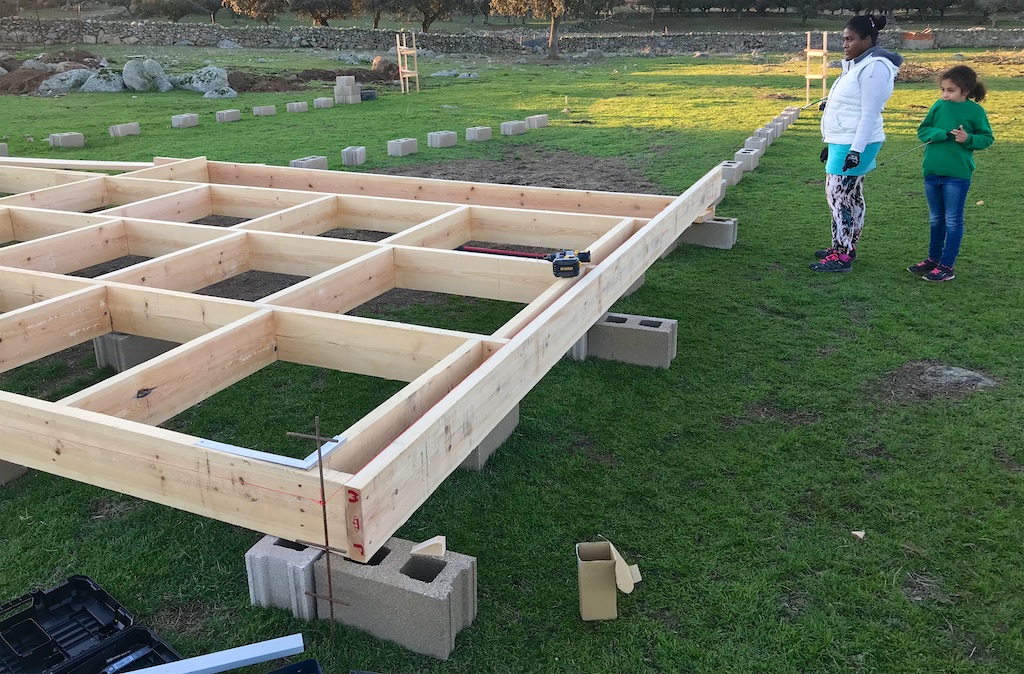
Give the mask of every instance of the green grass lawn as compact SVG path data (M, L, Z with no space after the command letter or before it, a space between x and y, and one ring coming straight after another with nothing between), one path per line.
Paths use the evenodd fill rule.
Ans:
M311 656L333 674L359 668L379 672L1024 672L1024 446L1024 280L1013 265L1022 255L1019 166L1024 146L1024 66L964 51L991 89L987 109L998 141L981 154L968 202L966 237L953 284L925 284L902 269L927 252L927 215L917 152L884 165L867 178L868 217L854 274L819 277L806 269L813 250L829 242L816 112L805 113L726 197L717 212L740 219L739 243L731 252L684 246L648 270L645 285L613 310L679 320L679 356L667 372L599 361L561 362L521 403L521 425L482 472L453 474L397 535L414 541L445 533L452 550L478 557L480 614L444 664L351 630L298 622L284 612L249 607L243 557L259 534L37 472L0 490L0 600L79 572L90 575L187 656L302 630ZM502 158L508 147L622 158L668 193L680 193L789 102L769 95L803 96L803 63L753 64L747 59L611 59L595 64L510 64L480 60L429 60L424 70L458 67L480 72L477 81L423 77L419 96L385 90L377 103L285 116L282 104L315 94L245 94L233 101L206 101L193 94L73 95L59 99L0 97L0 128L11 135L11 155L136 160L158 155L283 164L296 157L327 153L337 169L342 146L367 145L370 168L471 158ZM620 618L599 624L579 621L573 543L607 536L645 576L632 595L619 595ZM281 396L282 417L266 434L308 430L322 390L341 390L364 403L388 395L388 384L356 385L311 373L280 372L294 395ZM1000 386L967 395L904 396L894 393L892 373L926 361L982 370ZM899 85L886 113L889 137L881 161L918 146L914 130L938 91L928 82ZM546 111L552 126L526 135L445 149L425 148L426 132L500 122ZM198 408L187 428L224 427L280 381L217 397L224 414ZM87 134L87 149L56 151L21 139L69 129ZM275 103L282 114L215 125L214 110ZM420 137L421 153L402 159L385 157L386 139ZM461 307L459 329L494 323L490 305ZM140 120L143 136L111 140L107 125ZM951 51L909 55L912 62L937 68L953 63ZM169 116L181 112L201 112L199 128L172 131ZM1 385L24 391L44 375L21 372ZM293 67L306 67L300 54L259 52ZM256 60L254 50L224 56Z

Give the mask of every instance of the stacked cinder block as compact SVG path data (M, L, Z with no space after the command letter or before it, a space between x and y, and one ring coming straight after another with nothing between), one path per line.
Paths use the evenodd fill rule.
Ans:
M354 166L364 164L366 160L366 151L365 146L350 146L343 149L342 154L342 163L346 166Z
M0 143L0 156L5 157L9 156L8 147L7 143Z
M723 179L727 188L738 184L742 176L743 172L742 162L731 160L721 162Z
M753 149L747 149L745 148L738 151L734 154L734 160L741 163L743 171L752 171L758 166L759 162L760 151Z
M314 563L324 553L320 550L285 541L268 535L255 544L245 555L251 604L263 607L274 607L289 610L299 619L312 620L317 618L316 600L306 592L314 592Z
M516 121L501 122L500 126L500 135L517 135L525 133L527 129L525 121L520 120Z
M197 126L199 125L199 115L187 113L172 116L172 128L185 128Z
M767 125L754 131L754 138L761 138L765 140L767 145L770 146L776 137L776 132L773 125Z
M728 218L716 216L700 223L696 223L687 228L679 238L678 242L722 249L730 249L736 244L738 233L738 220L734 218Z
M587 333L589 355L597 358L639 365L668 369L676 355L676 348L678 324L676 320L619 314L606 313Z
M275 105L267 105L263 106L253 106L253 116L272 116L277 114L276 107Z
M109 127L109 133L112 138L122 137L132 135L141 135L140 127L138 122L132 122L123 124L113 125Z
M457 141L457 134L453 131L441 131L437 132L428 132L428 147L433 148L437 148L452 147L456 145Z
M414 138L405 138L388 141L387 146L387 151L389 156L399 157L418 153L418 141Z
M369 564L360 564L331 554L332 595L341 602L334 605L334 616L339 622L365 631L379 638L395 642L412 651L446 660L454 649L456 634L474 621L477 611L476 558L448 551L441 557L411 555L413 542L392 537ZM329 596L326 557L322 557L314 563L316 592L320 597ZM328 600L317 598L317 614L320 619L330 618Z
M62 133L50 134L49 141L51 147L84 147L85 142L83 134L75 132L66 132Z
M470 127L466 129L466 140L475 142L486 141L492 139L492 129L488 126L478 126L476 127Z
M744 147L746 149L751 149L756 150L762 153L767 149L768 143L766 138L762 137L750 137L745 140Z
M299 168L320 169L327 170L328 168L327 156L309 156L290 161L290 167Z
M525 122L528 129L536 129L548 126L548 114L540 114L526 117Z
M233 122L241 120L241 111L236 109L216 111L216 122Z
M333 98L322 97L314 99L314 109L326 109L334 107L334 102Z
M308 103L304 101L302 102L292 102L286 103L286 112L291 113L304 112L308 112Z
M361 101L360 88L356 82L354 76L337 76L334 91L334 102L340 104L356 104Z

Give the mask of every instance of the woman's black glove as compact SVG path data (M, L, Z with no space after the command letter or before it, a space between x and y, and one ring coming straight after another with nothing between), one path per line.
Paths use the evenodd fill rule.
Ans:
M826 108L827 102L827 98L823 99L822 99L818 106L819 111L824 111Z
M846 156L842 169L845 172L851 169L858 167L860 162L860 152L850 151Z
M828 159L828 146L825 146L820 153L819 158L822 163L826 163Z

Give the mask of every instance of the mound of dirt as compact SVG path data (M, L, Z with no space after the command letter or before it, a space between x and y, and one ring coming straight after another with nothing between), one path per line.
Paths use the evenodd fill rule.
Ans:
M290 80L280 77L262 77L240 71L233 71L228 73L228 82L230 87L238 92L279 92L298 91L306 88L305 83L297 79Z
M334 82L337 76L354 76L358 83L373 83L390 82L398 77L396 65L393 71L373 71L365 69L332 70L328 69L307 69L296 74L279 77L267 77L241 71L233 71L228 74L229 86L237 92L283 92L305 90L308 82Z
M100 55L81 50L67 50L46 54L39 59L45 63L59 63L69 61L83 63L89 61L94 61L98 63L102 58Z
M439 163L389 167L379 172L386 174L517 185L530 185L557 188L659 194L663 191L632 168L622 159L601 158L579 155L566 151L544 151L534 148L521 146L514 149L506 149L504 158L499 160L469 159Z
M904 63L899 69L895 81L898 82L923 82L935 80L940 74L939 70L925 66L909 63Z
M54 74L44 71L29 69L19 68L8 73L7 75L0 77L0 94L9 94L18 95L34 93L42 81L52 76Z

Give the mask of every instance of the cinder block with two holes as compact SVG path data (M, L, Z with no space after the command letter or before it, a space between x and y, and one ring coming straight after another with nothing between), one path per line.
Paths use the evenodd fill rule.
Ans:
M433 148L439 148L452 147L457 144L457 134L453 131L440 131L436 132L428 132L428 147Z
M418 141L414 138L403 138L387 141L387 147L388 155L399 157L418 153Z
M275 105L266 105L262 106L253 106L253 116L272 116L277 114L277 110Z
M392 537L368 564L359 564L336 555L330 556L334 598L343 602L334 604L335 619L339 622L365 631L379 638L395 642L412 651L446 660L454 649L457 634L472 623L477 613L477 559L448 550L443 557L412 556L413 542ZM328 596L326 556L315 561L315 587L317 595ZM317 598L317 615L321 620L330 617L329 600Z
M720 162L722 169L722 176L726 183L725 187L730 187L739 183L742 177L744 170L742 162L733 160Z
M350 146L343 149L342 154L342 163L346 166L352 166L361 165L366 162L366 151L365 146Z
M294 160L290 160L289 167L299 168L317 169L328 170L328 161L326 156L307 156L309 157L299 158Z
M27 468L16 464L0 460L0 486L8 484L18 479L27 473Z
M281 608L287 610L300 619L312 620L317 618L316 599L306 592L314 592L314 563L324 554L322 550L291 542L268 535L255 544L245 555L245 559L251 603L256 606Z
M741 163L743 171L753 171L758 165L761 152L757 150L749 149L744 148L736 152L734 156L734 160Z
M751 149L759 151L760 153L764 153L768 145L767 139L762 137L750 137L745 140L744 147L746 149Z
M308 110L308 103L304 101L299 102L292 102L286 103L286 112L290 113L307 112Z
M162 354L178 346L175 342L114 332L93 339L93 343L98 367L111 367L117 372L122 372Z
M488 126L478 126L474 127L470 127L466 129L466 141L479 142L491 140L492 136L492 128Z
M658 368L668 369L676 355L678 322L674 320L612 313L606 313L587 333L587 345L588 355L596 358Z
M722 249L730 249L735 245L738 235L738 218L714 217L700 223L695 223L685 230L677 242Z

